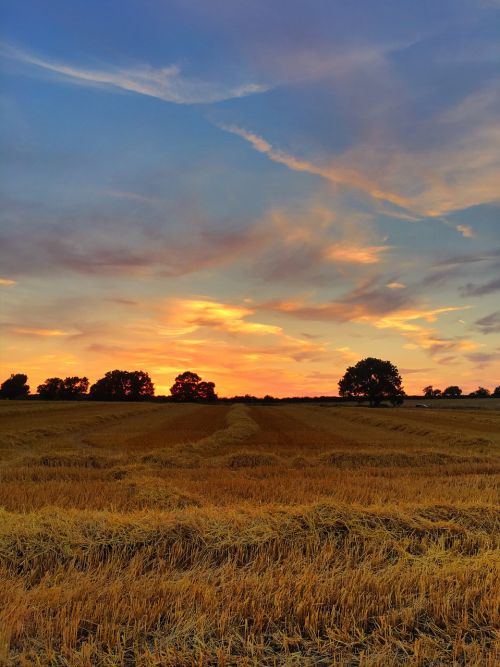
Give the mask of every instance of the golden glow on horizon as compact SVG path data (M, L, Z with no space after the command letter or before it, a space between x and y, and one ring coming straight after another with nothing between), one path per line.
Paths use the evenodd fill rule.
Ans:
M428 325L437 323L441 317L463 310L456 306L444 306L439 308L399 309L387 315L376 314L357 304L353 307L342 303L308 305L299 300L267 305L250 304L244 298L241 305L201 298L164 300L152 318L129 322L109 337L109 343L93 343L93 336L73 339L67 350L75 353L71 357L62 355L61 341L69 340L70 332L60 328L17 327L17 332L23 335L9 351L9 366L5 372L27 372L32 390L49 376L64 375L69 364L73 373L86 375L93 381L112 368L143 369L150 373L159 393L167 393L177 373L190 369L215 382L220 396L247 393L258 395L268 393L278 396L336 394L338 381L347 366L368 355L391 359L400 368L414 369L402 373L406 390L417 394L426 383L435 385L460 384L466 392L477 387L473 369L460 365L460 376L454 363L440 364L440 355L468 354L482 345L472 339L447 337ZM366 325L388 333L386 338L373 337L368 351L363 340L344 334L345 342L334 344L342 329L336 326L334 335L307 336L287 333L289 326L298 331L304 328L303 320L290 315L299 315L303 310L307 318L316 317L333 325L339 317L348 317L353 326ZM415 354L431 353L431 358L421 358L422 371L415 367ZM272 312L272 317L285 317L281 326L266 321ZM259 322L251 322L249 318L258 316ZM164 336L175 330L176 336ZM398 335L404 338L397 344ZM494 385L493 374L489 384Z

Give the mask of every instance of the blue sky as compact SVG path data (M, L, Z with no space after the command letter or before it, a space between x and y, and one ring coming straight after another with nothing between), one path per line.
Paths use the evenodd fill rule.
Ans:
M2 370L28 372L33 387L50 375L87 374L93 380L112 367L148 369L160 392L167 391L176 372L190 368L213 380L222 394L246 391L279 395L333 393L346 366L367 355L389 358L402 369L407 390L416 391L426 384L461 384L466 390L499 384L500 318L498 295L500 288L500 3L493 0L343 2L239 1L20 2L4 4L1 37L0 143L4 157L1 177L2 305Z

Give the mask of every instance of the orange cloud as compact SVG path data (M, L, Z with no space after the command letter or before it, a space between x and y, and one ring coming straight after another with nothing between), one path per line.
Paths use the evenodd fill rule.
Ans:
M462 310L467 307L442 307L439 308L423 310L413 309L403 309L382 317L374 316L369 316L369 319L373 318L372 322L376 327L381 329L388 328L399 330L405 332L417 331L421 328L413 322L420 320L424 320L428 322L435 322L440 314Z
M416 325L409 324L413 321L423 319L429 322L435 322L439 314L463 310L469 306L454 307L456 306L448 306L431 309L395 309L389 314L381 315L370 309L367 304L343 301L315 304L308 304L299 300L288 300L261 305L263 308L291 314L302 319L320 320L369 322L380 328L392 328L400 330L409 330Z
M479 346L474 341L457 338L449 338L441 337L435 329L421 324L422 320L429 323L435 323L442 314L464 310L467 306L460 307L450 306L435 308L397 308L388 313L382 314L373 310L372 304L366 303L335 302L323 304L306 304L300 301L286 301L264 304L263 308L289 314L302 319L326 321L351 322L370 325L377 329L388 329L398 333L411 341L402 347L406 349L424 349L435 355L443 350L461 352L475 349Z
M0 286L12 286L16 284L16 281L14 280L2 278L0 278Z
M74 335L78 332L74 331L65 331L57 329L34 328L30 327L17 327L12 330L16 334L29 336L48 337L61 337Z
M456 228L465 238L475 238L475 234L471 227L467 225L457 225Z
M254 314L256 310L243 306L237 306L204 299L176 299L169 306L169 313L166 320L168 324L172 323L175 327L173 331L177 336L183 333L191 333L201 327L209 327L222 330L234 334L280 335L284 332L281 327L272 325L249 321L246 318ZM161 330L168 335L170 329Z
M342 243L334 243L326 248L324 252L324 256L327 260L337 262L342 262L357 264L374 264L381 262L381 255L389 249L389 246L368 246L364 247Z
M284 208L270 209L252 229L249 257L253 263L248 268L253 274L257 266L259 278L274 280L307 280L309 284L328 279L339 273L345 274L351 265L358 276L360 265L374 265L383 261L384 255L393 247L373 242L373 235L370 229L370 216L364 213L354 213L329 207L313 201L298 210L291 211Z
M439 354L445 351L462 352L476 350L480 345L471 340L456 338L447 338L439 335L436 329L424 326L418 323L419 319L431 323L435 322L440 314L457 311L465 309L460 307L443 307L429 310L402 310L376 320L372 324L377 328L383 329L387 328L398 331L412 342L404 346L408 349L420 349L428 351L433 355Z

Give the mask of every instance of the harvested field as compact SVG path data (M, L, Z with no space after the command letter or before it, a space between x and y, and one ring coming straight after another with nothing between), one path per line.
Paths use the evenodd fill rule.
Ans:
M90 666L343 665L354 667L465 665L492 667L500 663L499 625L500 613L500 411L473 407L421 410L410 407L381 410L357 407L306 405L259 406L2 402L0 409L0 665Z

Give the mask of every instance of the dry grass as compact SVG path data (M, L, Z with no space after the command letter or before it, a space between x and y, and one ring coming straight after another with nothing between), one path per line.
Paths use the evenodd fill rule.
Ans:
M499 663L500 550L499 546L500 414L494 410L381 410L293 405L273 407L93 404L17 404L1 403L2 437L0 448L0 652L0 665L76 666L343 665L354 667L465 665L493 667Z

